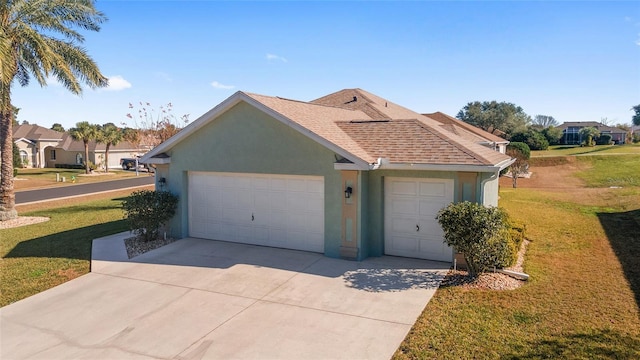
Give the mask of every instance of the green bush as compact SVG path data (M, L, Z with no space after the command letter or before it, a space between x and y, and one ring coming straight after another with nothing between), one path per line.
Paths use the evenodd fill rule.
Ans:
M520 142L510 142L507 146L507 150L513 149L519 151L522 155L524 160L528 160L530 157L530 148L526 143Z
M18 169L14 167L13 170L13 176L14 178L17 177L18 173Z
M22 166L22 160L18 146L14 143L12 145L13 158L12 161L14 169L17 168L21 168Z
M612 135L608 134L602 134L597 138L596 143L598 145L610 145L612 142Z
M495 267L501 268L513 265L516 259L519 246L524 235L524 228L522 227L522 237L519 236L520 231L512 227L508 214L502 209L495 207L486 207L480 204L467 202L453 203L439 211L437 219L444 232L444 242L463 255L467 263L468 270L471 277Z
M93 171L97 169L97 165L92 162L93 161L88 161L87 163L90 171Z
M519 132L515 133L508 139L512 142L522 142L527 144L531 150L544 150L548 149L549 145L548 141L543 134L531 128L523 132Z
M74 169L85 169L85 166L81 164L55 164L55 168Z
M174 215L177 207L178 197L167 191L140 190L133 193L123 201L124 218L128 220L130 228L138 237L145 241L152 241L158 238L160 227L168 222Z

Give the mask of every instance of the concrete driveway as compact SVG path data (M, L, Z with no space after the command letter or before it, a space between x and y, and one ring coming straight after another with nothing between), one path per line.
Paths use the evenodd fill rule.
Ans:
M333 259L314 253L187 238L127 261L122 241L124 234L94 241L92 273L0 309L0 359L228 359L232 358L277 359L387 359L391 357L437 288L449 265L442 263L391 257L373 258L360 262Z

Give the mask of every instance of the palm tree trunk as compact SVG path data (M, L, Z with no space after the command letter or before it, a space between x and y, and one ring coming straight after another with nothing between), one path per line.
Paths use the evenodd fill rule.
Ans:
M88 153L89 155L88 146L88 141L84 141L84 149L85 157L84 161L85 165L85 170L86 174L88 174L90 173L88 161Z
M12 111L10 99L10 85L0 83L0 149L1 153L0 174L0 221L4 221L16 218L18 215L15 209L15 199L13 175L13 158L12 117Z
M110 145L112 145L108 142L106 143L105 154L105 173L108 173L109 159L109 155Z

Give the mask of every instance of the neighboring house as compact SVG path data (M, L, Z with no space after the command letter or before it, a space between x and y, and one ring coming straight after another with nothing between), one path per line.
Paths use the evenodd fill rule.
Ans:
M422 114L441 123L442 128L468 140L491 148L504 154L506 153L506 146L508 145L509 141L505 139L472 125L453 117L441 112L434 112L436 113Z
M562 130L563 134L560 140L560 144L569 145L580 145L584 141L580 134L580 130L585 127L594 127L602 134L610 134L612 137L612 141L616 144L624 144L626 141L626 131L615 127L610 127L594 121L588 122L566 122L556 128Z
M13 127L13 138L19 149L24 164L28 167L42 168L46 167L51 168L61 165L75 165L84 164L84 143L73 139L68 133L62 133L36 125L22 124ZM128 158L145 152L145 150L139 149L124 140L117 145L110 147L109 156L109 168L120 168L120 158ZM92 141L89 144L89 160L95 164L104 164L106 145Z
M360 89L346 89L310 102L237 92L196 120L176 135L144 155L141 161L156 164L156 188L170 191L180 197L179 207L168 228L174 237L194 237L319 252L331 257L358 259L386 254L451 262L453 257L452 249L443 244L443 233L435 218L438 211L450 203L468 200L488 205L498 205L498 173L513 162L510 157L445 130L441 123Z

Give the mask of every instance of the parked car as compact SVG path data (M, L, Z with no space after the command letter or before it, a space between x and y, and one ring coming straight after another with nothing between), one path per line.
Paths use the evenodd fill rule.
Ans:
M148 164L146 164L139 162L139 159L133 158L121 158L120 160L120 164L123 170L128 170L135 169L136 164L136 160L138 160L138 169L145 169L149 172L155 172L155 168Z

